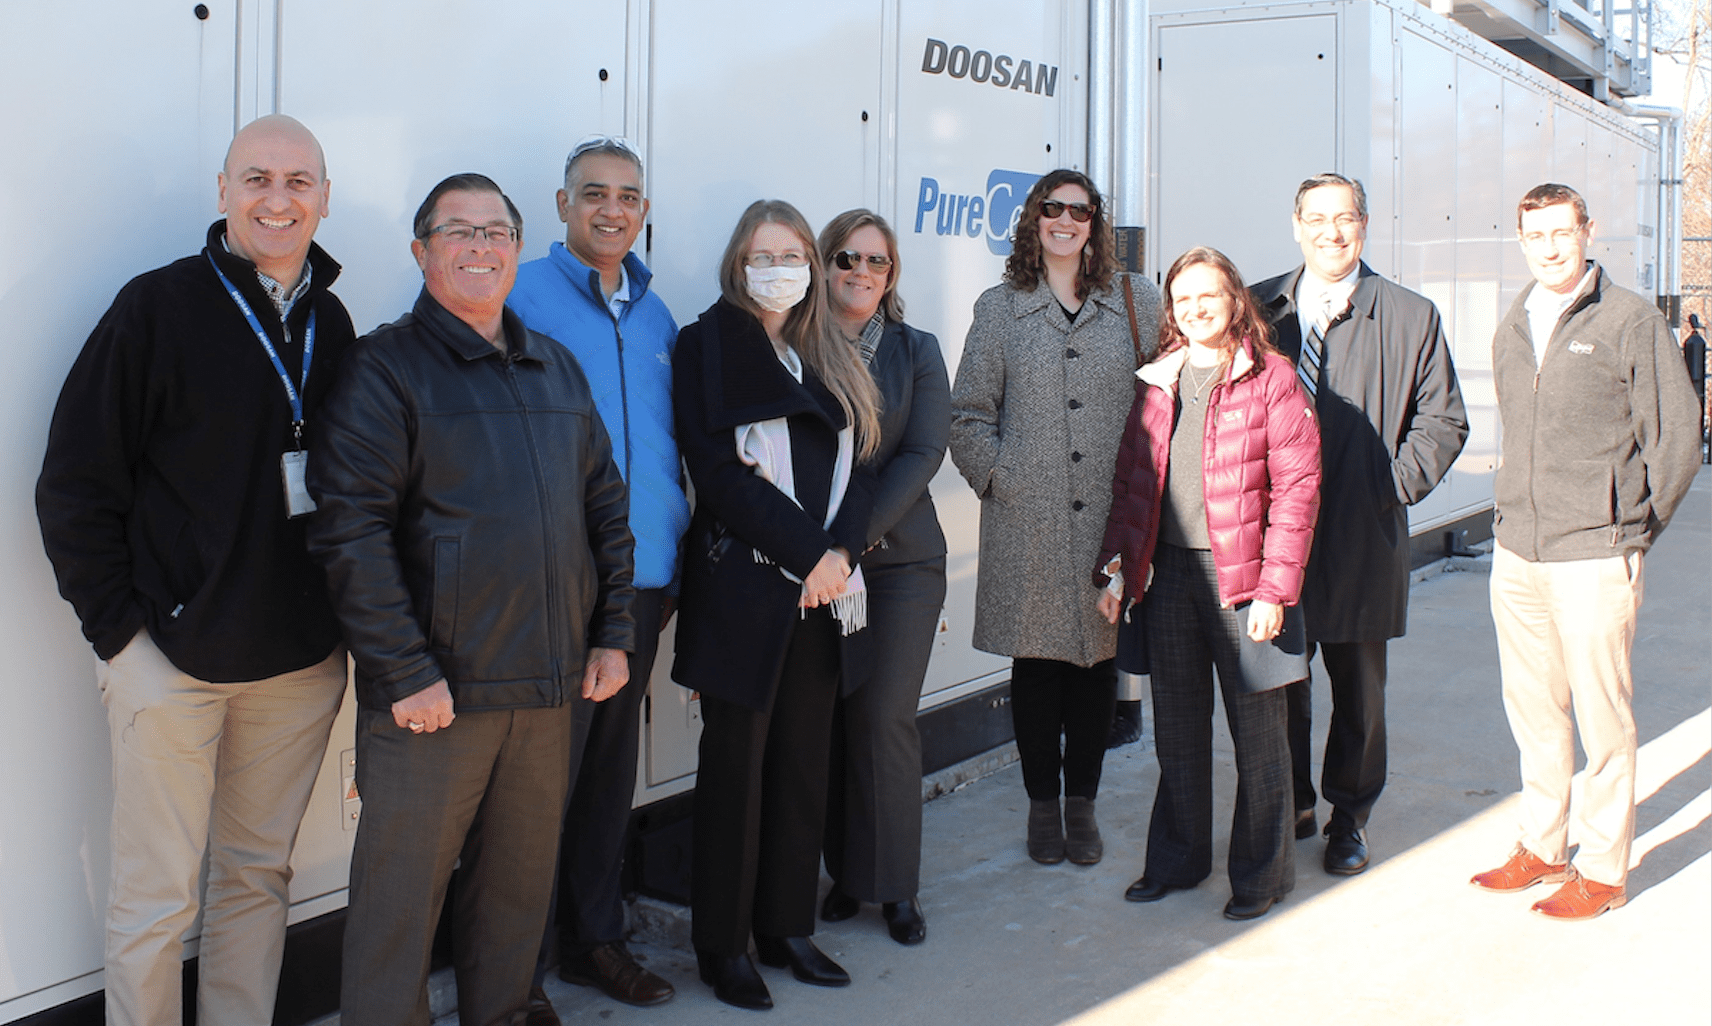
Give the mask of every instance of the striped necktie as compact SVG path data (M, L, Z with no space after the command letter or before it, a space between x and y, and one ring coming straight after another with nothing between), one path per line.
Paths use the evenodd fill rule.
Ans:
M1305 334L1297 366L1298 375L1311 399L1315 399L1323 376L1324 333L1330 321L1331 296L1322 295L1319 300L1319 308L1314 317L1310 330Z

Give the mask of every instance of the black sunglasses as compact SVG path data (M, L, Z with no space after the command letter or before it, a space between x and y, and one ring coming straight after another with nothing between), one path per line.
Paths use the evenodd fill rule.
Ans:
M892 265L892 260L884 254L870 254L865 256L853 250L844 250L833 254L832 261L840 270L849 271L854 269L861 262L865 260L868 267L872 272L879 273L886 271Z
M1090 221L1094 214L1095 208L1089 204L1079 203L1066 203L1054 200L1047 200L1042 203L1041 209L1043 217L1049 220L1056 219L1068 208L1074 222L1085 223Z

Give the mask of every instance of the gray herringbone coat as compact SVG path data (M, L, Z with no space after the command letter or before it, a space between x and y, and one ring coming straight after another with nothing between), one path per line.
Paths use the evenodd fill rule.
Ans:
M973 642L977 649L1011 657L1046 658L1087 666L1114 657L1117 630L1095 611L1098 592L1089 579L1102 541L1118 447L1134 394L1136 360L1120 277L1110 290L1091 295L1072 324L1044 280L1030 293L1000 284L979 297L953 388L950 451L955 465L982 500L980 555ZM1144 277L1131 278L1143 354L1157 346L1158 292Z

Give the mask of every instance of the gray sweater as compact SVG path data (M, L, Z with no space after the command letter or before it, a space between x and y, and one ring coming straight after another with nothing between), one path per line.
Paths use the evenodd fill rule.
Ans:
M1532 562L1551 562L1603 557L1649 548L1689 489L1699 464L1700 412L1673 335L1659 311L1637 294L1612 283L1599 267L1587 292L1575 300L1558 321L1544 357L1537 366L1524 303L1534 284L1522 290L1496 332L1493 345L1493 374L1502 429L1501 461L1495 477L1496 538L1505 548Z

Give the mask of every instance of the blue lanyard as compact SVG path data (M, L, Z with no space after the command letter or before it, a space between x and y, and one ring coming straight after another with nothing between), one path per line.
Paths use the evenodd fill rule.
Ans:
M273 344L248 303L209 255L209 260L221 282L244 316L268 355L283 384L292 410L294 435L301 449L301 431L304 419L301 389L306 389L313 356L316 322L315 310L311 308L305 335L300 384L294 384L283 364Z

